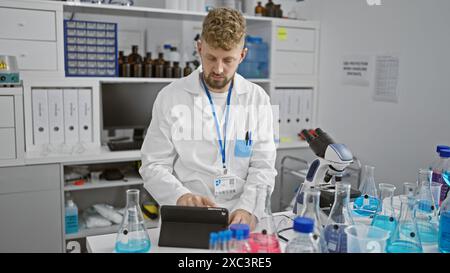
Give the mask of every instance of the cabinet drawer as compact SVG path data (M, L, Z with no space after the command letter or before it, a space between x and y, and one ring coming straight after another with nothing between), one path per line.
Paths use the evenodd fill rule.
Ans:
M15 129L13 128L0 128L0 160L5 160L16 159L16 153L15 134ZM0 172L0 177L1 175L1 170Z
M10 40L0 40L0 51L2 54L11 55L17 56L19 70L57 70L57 57L56 42L44 42L32 41Z
M23 192L54 190L60 189L60 166L56 163L51 165L36 165L30 166L10 167L0 168L0 194Z
M274 69L275 76L280 75L290 75L294 76L303 75L310 75L314 73L314 60L315 56L314 53L295 52L291 51L287 52L283 51L276 51L274 59L274 63L275 71Z
M275 49L278 50L303 51L308 51L312 52L315 51L315 30L309 29L296 28L288 27L283 27L281 26L276 28L276 33L277 37L275 40Z
M47 11L22 9L6 8L0 8L0 38L13 39L39 40L56 41L55 12Z
M14 97L12 96L0 96L0 128L9 127L15 127L14 122Z

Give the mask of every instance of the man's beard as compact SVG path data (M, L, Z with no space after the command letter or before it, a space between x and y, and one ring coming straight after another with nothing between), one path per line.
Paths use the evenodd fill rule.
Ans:
M227 86L233 78L234 77L228 78L227 79L224 75L220 75L224 77L223 80L218 81L213 79L212 75L215 73L211 72L210 74L206 76L205 80L208 86L213 89L218 90L220 90ZM216 75L216 76L220 76L218 75Z

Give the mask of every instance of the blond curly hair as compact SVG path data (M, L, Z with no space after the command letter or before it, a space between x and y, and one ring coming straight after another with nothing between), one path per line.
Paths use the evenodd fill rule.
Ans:
M201 37L202 41L204 41L210 46L216 49L220 48L227 51L232 49L243 42L246 32L246 22L244 17L239 11L229 8L216 8L210 11L204 20Z

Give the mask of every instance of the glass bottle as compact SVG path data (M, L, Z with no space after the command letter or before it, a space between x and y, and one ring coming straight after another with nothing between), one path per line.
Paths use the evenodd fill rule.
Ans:
M380 196L379 201L380 199L380 209L378 209L372 221L371 225L381 228L387 231L390 231L391 236L395 230L397 223L397 221L393 205L393 198L396 187L393 185L385 183L380 183L379 186Z
M137 45L133 45L132 48L132 52L128 57L128 63L130 64L131 70L131 77L142 77L142 59L141 55L139 55L138 51L138 47Z
M123 62L124 55L124 51L119 51L118 61L119 73L119 77L123 77L123 66L124 60Z
M441 203L440 214L439 222L438 243L438 247L440 252L443 253L450 253L450 195L448 195L446 199Z
M129 62L128 61L128 57L126 56L123 57L122 72L122 76L125 77L131 77L131 66Z
M261 2L257 2L257 6L255 8L255 16L263 16L264 14L264 7L263 7Z
M276 230L271 210L271 204L270 200L272 191L272 186L263 184L256 187L255 205L252 215L258 219L253 232L250 236L250 244L253 252L260 253L281 253L280 245L278 240L278 236Z
M151 58L151 52L147 52L147 54L145 58L144 57L143 75L144 77L148 78L153 77L153 61Z
M435 207L433 197L431 191L431 187L432 171L425 169L420 169L418 176L419 189L416 198L416 205L415 218L419 232L420 239L422 244L432 244L437 242L438 232L436 224L432 222L434 214Z
M164 76L164 65L165 61L164 59L164 55L163 53L159 53L158 55L158 59L155 60L155 71L154 76L157 78L163 78Z
M419 236L417 224L414 217L413 218L415 200L403 195L399 197L401 201L400 215L397 226L394 232L391 236L386 248L386 253L422 253L423 251L420 236Z
M186 62L186 65L183 71L183 76L186 77L192 73L192 68L190 67L190 63L188 62Z
M275 9L274 4L272 0L268 0L268 3L266 3L265 8L265 16L270 17L275 17Z
M149 251L151 246L150 240L146 229L144 223L142 212L140 208L139 201L139 197L140 191L136 189L131 189L126 191L127 197L127 204L123 219L117 235L115 247L116 252L121 253L144 253Z
M374 215L377 210L379 206L379 200L378 200L376 187L374 179L374 167L366 165L364 171L363 181L360 187L361 196L355 200L353 208L355 213L362 216L369 216Z
M350 195L350 189L351 185L346 183L338 182L335 185L335 200L333 205L325 227L323 231L323 235L327 248L330 253L347 253L347 237L344 230L348 225L354 225L353 219L350 213L349 203Z
M172 74L173 78L181 78L182 74L182 70L180 66L179 67L179 62L174 62L173 65L172 70Z
M281 8L281 5L279 4L275 5L274 6L274 17L281 18L283 17L283 12Z
M171 78L173 77L172 72L172 67L170 66L170 62L168 61L167 60L164 64L164 78Z
M320 253L320 249L318 244L314 233L313 234L315 224L314 220L310 218L306 217L297 217L294 221L293 228L296 234L296 236L287 244L285 252L288 253Z

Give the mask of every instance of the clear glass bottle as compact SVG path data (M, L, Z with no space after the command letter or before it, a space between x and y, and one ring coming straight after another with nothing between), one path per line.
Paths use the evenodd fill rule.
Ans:
M253 252L260 253L281 253L278 237L271 210L271 202L270 200L272 192L272 186L263 184L256 187L255 204L254 202L255 207L252 213L258 220L255 226L255 230L253 232L250 236L250 244Z
M440 210L439 224L438 241L438 247L440 252L443 253L450 253L450 195L448 195L446 199L442 202Z
M437 242L438 232L436 224L432 222L435 211L435 203L431 191L431 185L432 171L425 169L420 169L418 176L419 189L416 198L416 203L415 218L418 227L420 238L422 244L432 244Z
M120 227L117 235L115 247L115 251L119 253L145 253L149 251L151 246L150 240L146 229L144 223L142 212L140 208L139 201L139 197L140 191L136 189L131 189L126 191L127 199L127 204L122 223Z
M294 221L293 227L295 232L296 232L296 236L291 240L287 244L285 252L288 253L320 253L320 248L317 241L317 235L314 234L314 220L310 218L306 217L297 217Z
M331 253L347 253L347 237L344 230L348 225L353 225L354 223L353 219L350 213L349 203L350 195L350 184L338 182L335 185L335 199L329 216L325 227L323 231L323 237L325 241L327 249Z
M385 183L380 183L379 185L380 199L379 197L380 203L380 208L376 213L372 221L371 225L378 227L390 232L391 236L395 230L397 222L395 211L393 205L393 198L396 187L394 185Z
M386 248L386 253L422 253L423 251L420 236L419 236L417 224L414 217L413 218L415 200L407 196L402 195L400 198L401 202L400 215L397 226L394 232L391 236Z
M363 181L360 187L361 196L357 198L354 202L353 208L355 213L362 216L371 216L375 214L379 206L379 202L375 183L374 176L374 167L366 165L364 169Z

